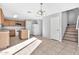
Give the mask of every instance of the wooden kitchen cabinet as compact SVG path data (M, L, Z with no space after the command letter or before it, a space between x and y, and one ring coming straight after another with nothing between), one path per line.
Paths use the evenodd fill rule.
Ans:
M25 21L23 20L24 21L15 20L11 19L13 20L9 19L5 19L4 22L4 26L25 26Z
M1 7L0 9L0 24L3 24L4 22L4 17Z
M14 26L15 25L15 21L14 20L10 20L6 19L4 21L4 26Z
M10 44L10 42L9 31L5 30L0 30L0 48L7 48Z
M22 39L28 39L28 30L24 29L23 29L19 31L19 38Z
M10 30L10 37L12 37L16 35L14 28L13 30Z

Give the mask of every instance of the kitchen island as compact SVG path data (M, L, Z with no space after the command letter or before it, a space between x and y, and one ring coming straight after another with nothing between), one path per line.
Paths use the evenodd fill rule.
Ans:
M9 31L4 29L0 29L0 48L7 48L9 45L10 38L9 35Z

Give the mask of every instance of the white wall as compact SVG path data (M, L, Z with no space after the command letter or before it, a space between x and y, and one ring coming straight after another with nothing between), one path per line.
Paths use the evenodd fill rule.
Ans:
M61 15L62 18L61 23L62 21L61 26L62 24L61 29L61 35L63 36L61 36L63 40L63 37L67 27L67 25L68 21L67 23L68 19L67 12L62 12L62 17Z
M50 38L50 16L46 16L48 17L43 18L42 23L42 36L45 37Z
M75 9L69 10L68 13L68 24L76 24L78 15L79 13L79 9L77 8Z
M39 25L39 35L42 35L42 20L37 20L37 21Z

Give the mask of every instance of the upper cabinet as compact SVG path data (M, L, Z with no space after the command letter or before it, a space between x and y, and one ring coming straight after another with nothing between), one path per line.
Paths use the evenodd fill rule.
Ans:
M6 19L4 21L4 26L14 26L15 25L15 21L14 20L10 20Z
M4 22L4 17L1 7L0 9L0 24L3 24Z
M25 26L25 21L23 20L24 21L17 20L5 19L4 22L4 26Z

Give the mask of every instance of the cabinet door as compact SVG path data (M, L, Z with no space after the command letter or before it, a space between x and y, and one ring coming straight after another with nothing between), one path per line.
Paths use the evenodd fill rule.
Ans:
M10 36L15 36L15 30L13 29L14 30L10 30Z
M52 39L59 40L60 36L59 37L60 33L60 25L59 18L61 18L57 15L53 17L51 17L50 22L50 38Z
M0 9L0 24L3 24L4 20L4 16L1 8Z
M1 8L0 11L0 25L1 23L1 17L2 19L1 12Z

